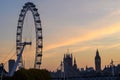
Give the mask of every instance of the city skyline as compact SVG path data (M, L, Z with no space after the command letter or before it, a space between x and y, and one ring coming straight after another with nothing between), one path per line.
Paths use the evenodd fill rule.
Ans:
M110 60L112 59L116 61L120 61L119 53L120 51L120 37L119 39L120 33L120 1L118 0L115 1L109 0L104 1L104 0L99 1L93 0L91 2L88 0L65 0L67 1L61 0L45 0L47 1L41 0L35 0L37 1L31 0L27 0L34 3L38 9L42 23L43 33L43 39L44 43L43 50L43 56L41 68L46 68L49 70L54 70L59 66L60 62L62 59L68 48L72 54L76 57L77 64L79 68L85 67L86 65L94 67L94 58L97 48L99 51L99 53L101 57L102 67L103 69L105 65L109 65L110 64ZM0 46L0 53L1 63L12 48L15 49L9 54L14 55L15 51L16 31L17 27L18 18L23 5L28 1L24 0L16 1L10 0L12 1L6 1L2 0L0 4L0 11L1 9L0 18L1 16L0 23L0 35L1 39L0 37L0 44L3 46ZM30 54L26 53L25 56L29 55L29 58L25 59L29 62L31 62L31 58L32 58L34 54L28 55ZM29 22L33 21L32 17L29 18L29 13L27 17L30 21ZM27 25L29 26L33 24L29 24L25 23L25 27ZM114 63L116 64L120 63L118 62L119 63ZM51 65L54 64L56 65Z

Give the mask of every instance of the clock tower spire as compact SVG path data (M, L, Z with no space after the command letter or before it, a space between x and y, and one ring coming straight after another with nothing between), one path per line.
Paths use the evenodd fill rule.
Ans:
M98 49L97 48L95 59L95 68L96 72L100 72L101 70L101 57L100 57Z

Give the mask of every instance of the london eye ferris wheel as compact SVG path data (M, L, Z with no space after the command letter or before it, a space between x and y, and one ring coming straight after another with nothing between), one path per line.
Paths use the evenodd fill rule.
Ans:
M35 29L34 27L35 33L35 39L36 37L35 42L35 55L34 68L39 69L41 64L42 58L42 53L43 43L42 28L41 23L40 16L38 12L38 10L35 5L31 2L29 2L25 3L25 4L21 10L19 17L17 26L16 39L16 55L18 55L19 54L21 49L22 49L22 46L19 44L23 42L23 35L24 37L23 33L23 29L25 26L23 28L23 26L25 22L25 17L28 11L30 11L32 13L34 21ZM18 64L19 68L21 68L23 67L23 59L22 56L19 62L19 66Z

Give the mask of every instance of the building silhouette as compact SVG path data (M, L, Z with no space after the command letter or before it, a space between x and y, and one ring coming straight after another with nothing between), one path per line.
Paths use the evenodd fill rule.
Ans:
M73 57L72 59L72 54L64 54L63 63L64 63L64 67L69 66L73 67L72 66L73 62L72 61Z
M73 59L72 53L71 55L68 51L66 54L64 54L63 62L64 66L63 64L65 75L65 76L69 77L70 76L77 75L77 71L78 73L79 71L77 68L76 59L75 58ZM74 60L74 61L73 62L73 60Z
M54 80L120 80L120 65L119 63L116 67L113 63L113 65L109 65L104 67L102 71L101 66L101 58L98 50L97 48L95 55L96 53L95 57L95 61L94 59L95 65L95 70L94 67L85 66L87 67L85 68L78 68L77 65L76 60L71 53L67 52L68 53L64 54L63 60L60 65L61 67L59 70L58 68L56 72L51 72L51 75ZM113 72L114 70L114 74L113 76Z
M95 68L96 72L100 72L101 70L101 57L100 57L98 49L97 48L95 59Z
M9 71L8 70L9 74L12 70L15 63L15 60L13 59L11 59L8 61L9 65L8 63L9 67L8 65Z

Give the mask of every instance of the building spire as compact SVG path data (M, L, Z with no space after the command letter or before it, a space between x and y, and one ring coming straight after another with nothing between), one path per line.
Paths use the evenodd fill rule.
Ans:
M76 70L77 68L76 59L74 57L74 65L73 65Z
M96 55L97 56L99 56L99 52L97 48Z
M76 59L74 57L74 66L76 63Z

